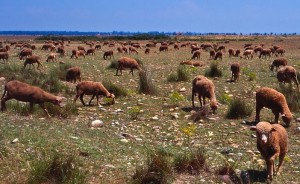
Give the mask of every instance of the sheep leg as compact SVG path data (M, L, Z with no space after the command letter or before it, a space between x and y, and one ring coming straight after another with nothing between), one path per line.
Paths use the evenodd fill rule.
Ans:
M81 94L80 97L80 99L83 105L85 106L85 104L83 100L83 98L84 94Z
M281 167L283 163L285 155L286 154L280 154L279 157L279 162L277 170L275 174L277 175L278 174L279 175L281 171Z
M42 108L49 118L51 118L51 117L44 105L44 103L40 103L39 106ZM31 104L29 105L33 107L33 103L29 103Z
M202 107L202 102L201 97L198 93L198 97L200 104L201 109Z
M274 123L278 123L279 116L279 112L273 112L275 116L275 118Z
M131 72L132 76L134 76L133 73L133 68L131 68L129 74L130 74Z
M2 96L1 103L1 111L5 111L7 109L6 106L6 101L10 100L11 98L7 96L3 98Z
M96 95L94 93L89 102L90 107L92 105L91 102L94 98ZM97 105L98 103L98 94L96 98L97 98Z
M195 94L193 89L192 92L192 108L195 109L194 100L194 98Z
M268 174L267 177L268 179L272 180L273 176L273 166L274 162L270 159L268 159L267 161L266 159L267 169Z
M256 114L255 121L259 122L260 120L260 112L262 108L263 107L259 104L258 103L257 101L256 104Z

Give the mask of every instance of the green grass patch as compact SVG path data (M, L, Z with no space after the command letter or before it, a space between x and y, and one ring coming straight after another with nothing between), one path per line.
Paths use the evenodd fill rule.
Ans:
M251 115L251 114L253 110L245 101L239 98L234 98L230 101L226 115L226 118L232 119L243 118Z

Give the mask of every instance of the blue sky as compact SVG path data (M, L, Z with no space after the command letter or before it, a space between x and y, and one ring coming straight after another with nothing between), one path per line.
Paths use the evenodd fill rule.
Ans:
M300 33L300 0L287 0L283 1L279 0L109 0L83 0L79 1L71 0L5 0L1 2L0 10L1 24L0 31L98 31L102 32L119 31L144 32L153 31L176 32L196 32L205 33L209 32L226 33L252 33L256 32L261 33L269 32L278 33Z

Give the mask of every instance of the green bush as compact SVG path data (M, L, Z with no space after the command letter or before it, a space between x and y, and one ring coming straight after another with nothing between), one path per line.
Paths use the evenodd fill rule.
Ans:
M139 93L142 93L150 95L154 95L158 93L157 89L156 88L153 83L152 78L152 73L145 67L143 67L143 70L139 72Z
M123 86L113 84L110 80L103 80L102 84L103 84L106 89L111 93L112 93L117 97L126 96L128 95L127 90L122 87Z
M172 102L172 103L177 104L180 102L185 100L185 97L181 94L178 92L176 91L172 93L169 95L169 97Z
M185 68L185 66L180 65L177 70L177 73L172 73L167 77L167 81L169 82L173 82L188 81L190 78L190 74L189 70Z
M285 97L289 108L292 112L299 112L300 106L300 95L297 89L293 89L292 86L293 85L279 85L279 88L277 88L277 91L281 92Z
M229 106L226 115L227 118L232 119L243 118L247 116L250 116L253 110L252 110L251 106L249 106L246 102L239 98L234 98L230 101Z
M223 75L221 70L217 67L219 67L218 61L212 61L210 65L209 69L205 70L205 74L204 75L208 77L222 77L222 75Z

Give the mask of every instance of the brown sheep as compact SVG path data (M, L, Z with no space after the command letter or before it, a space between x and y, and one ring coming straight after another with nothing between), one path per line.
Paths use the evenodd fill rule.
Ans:
M245 48L252 46L252 43L248 43L244 45L244 49Z
M19 54L19 59L22 60L27 57L30 56L32 56L32 49L24 48L24 50L23 48Z
M260 122L260 112L263 107L270 108L275 116L275 118L274 123L278 123L279 115L281 114L283 122L285 123L287 127L289 126L291 121L292 121L292 114L287 104L285 96L281 93L271 88L266 87L262 87L256 91L256 119L255 117L256 122Z
M234 55L235 57L239 57L240 53L241 53L239 49L237 50L236 51Z
M274 70L274 67L276 72L280 66L286 66L288 62L287 59L283 58L278 58L276 59L271 63L269 67L271 72L272 71Z
M225 46L219 46L217 49L217 51L224 51L225 53Z
M122 47L123 52L128 53L128 49L126 47Z
M108 56L110 60L113 55L113 51L111 50L108 51L105 51L103 55L103 59L105 60L108 59Z
M263 58L261 57L267 58L267 55L270 59L272 51L269 49L263 49L260 53L259 58Z
M81 80L81 71L79 67L72 67L68 69L66 73L66 81L76 83L76 81L78 78L80 82Z
M277 78L279 82L288 83L289 83L291 84L292 80L296 85L299 92L300 91L299 88L299 83L297 79L297 72L295 68L291 66L284 66L280 68L277 72Z
M195 53L193 52L200 50L200 47L194 46L191 48L191 53Z
M85 48L82 46L78 46L78 48L77 46L78 50L82 50L86 52Z
M99 95L103 95L112 99L112 103L114 104L115 102L115 98L114 94L108 92L108 90L104 87L102 83L98 82L88 81L85 81L78 83L76 87L76 95L73 101L75 103L79 96L83 105L85 106L85 104L83 100L83 96L86 95L92 95L92 97L89 102L89 105L91 105L91 101L94 99L95 95L97 100L97 105L99 105Z
M286 50L282 48L278 48L276 51L276 53L282 56L284 55L285 51Z
M85 59L85 51L83 50L72 50L72 54L70 58L76 57L74 58L78 59L78 57L83 56Z
M122 76L122 70L125 68L130 68L130 70L129 75L131 72L133 77L133 69L136 69L140 71L141 69L140 65L139 64L135 59L127 57L121 57L118 61L118 67L116 71L116 76L118 76L118 71L120 70Z
M179 45L178 44L174 44L174 48L175 50L179 50Z
M254 53L258 55L258 51L259 53L263 50L262 46L258 46L254 48Z
M133 47L129 47L129 54L134 53L138 54L138 51Z
M240 72L240 64L238 63L235 63L231 64L231 65L230 69L232 74L231 79L231 81L237 81L239 80Z
M205 98L211 99L210 100L210 106L213 111L214 114L218 107L218 104L215 95L215 87L212 81L207 78L203 76L199 75L200 76L195 77L192 82L192 106L194 110L195 108L194 102L194 98L198 93L198 97L200 102L201 109L205 103ZM202 105L201 96L203 99L203 103Z
M38 70L40 66L44 67L43 66L41 63L41 58L38 56L34 55L32 56L27 57L24 63L24 69L26 68L27 64L29 64L33 66L33 68L35 68L33 64L36 63L38 64L37 68Z
M50 53L47 58L46 61L46 62L50 62L48 61L52 60L52 62L57 61L56 58L56 54L54 53Z
M218 51L215 56L214 60L220 59L221 60L222 60L223 54L221 51Z
M210 53L210 59L214 59L215 55L216 54L214 50L211 50Z
M56 53L59 53L61 55L59 56L63 56L67 53L66 52L63 46L59 46L61 47L58 47Z
M202 53L198 50L194 52L191 58L192 59L200 59L201 54Z
M233 57L234 55L234 49L230 48L229 50L228 48L229 57Z
M273 125L267 122L259 122L256 126L252 126L249 130L256 131L257 143L257 148L266 162L268 175L267 176L268 179L272 180L274 174L278 174L280 172L286 153L287 155L288 147L288 136L286 131L285 128L278 124L273 124ZM275 161L279 156L279 161L278 166L276 172L275 169Z
M159 47L159 51L162 52L162 51L167 52L168 50L168 46L167 45L163 45Z
M253 59L253 50L245 50L243 54L245 60L246 59Z
M101 46L102 45L99 44L95 45L95 49L98 50L102 49L101 48Z
M51 117L48 112L44 105L45 102L49 102L54 104L55 105L63 106L62 101L64 97L55 96L45 91L38 87L34 86L15 80L11 81L10 81L5 85L4 92L1 99L1 111L5 111L6 109L6 101L10 100L11 99L15 99L19 101L28 102L30 103L30 112L32 112L34 103L35 104L39 104L39 105L49 117Z
M146 48L145 50L145 54L149 54L150 52L150 48Z
M86 51L86 55L95 55L95 49L93 48L91 48Z
M2 59L4 62L5 64L5 60L7 63L9 55L7 51L5 52L0 52L0 61Z
M119 53L123 53L123 51L121 47L117 47L118 54Z

